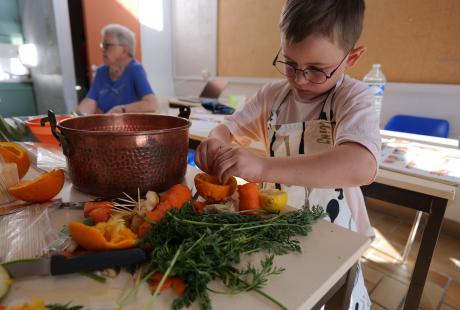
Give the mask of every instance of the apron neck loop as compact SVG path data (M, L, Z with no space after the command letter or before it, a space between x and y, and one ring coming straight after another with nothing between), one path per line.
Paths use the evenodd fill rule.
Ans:
M280 101L279 101L272 107L268 121L269 125L275 126L277 122L277 117L281 108L282 105L290 95L291 91L290 87L288 86L286 92Z
M320 113L319 119L321 120L325 120L332 121L333 117L332 105L332 101L335 95L335 93L338 87L342 84L345 75L341 75L343 76L339 79L334 87L330 89L325 101L324 101L321 112Z

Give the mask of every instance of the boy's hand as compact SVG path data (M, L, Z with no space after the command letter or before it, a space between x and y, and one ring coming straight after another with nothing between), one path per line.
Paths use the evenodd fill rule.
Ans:
M226 146L218 149L214 162L213 173L218 178L221 183L226 183L228 179L232 176L240 177L250 182L262 182L262 173L264 169L265 162L265 158L259 156L243 147L232 147Z
M200 143L196 150L195 158L195 162L200 169L208 174L213 175L213 169L215 162L216 155L219 149L224 148L225 144L221 140L214 138L209 138Z

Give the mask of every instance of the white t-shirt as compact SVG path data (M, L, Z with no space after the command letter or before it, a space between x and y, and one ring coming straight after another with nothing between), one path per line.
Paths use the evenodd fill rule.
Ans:
M336 125L334 133L334 144L337 145L346 142L353 142L361 144L369 150L378 164L380 156L381 141L379 127L379 120L374 106L372 93L364 83L345 75L341 85L337 89L332 100L331 108ZM261 88L257 93L242 109L227 117L224 123L228 128L236 141L242 145L247 145L253 141L264 142L265 149L268 150L267 139L267 121L274 104L282 99L289 87L287 80L270 83ZM326 97L327 93L310 101L301 101L291 94L286 99L279 112L277 119L279 124L294 123L318 119ZM374 236L370 225L362 193L359 187L353 187L344 189L344 194L351 209L352 214L357 225L357 231L369 236Z

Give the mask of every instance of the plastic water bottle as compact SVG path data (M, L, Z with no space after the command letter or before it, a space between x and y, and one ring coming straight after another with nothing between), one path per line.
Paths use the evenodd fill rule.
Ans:
M367 73L363 79L363 82L367 83L369 87L373 89L375 107L380 120L381 111L385 86L386 80L385 76L382 71L380 64L373 64L371 70Z

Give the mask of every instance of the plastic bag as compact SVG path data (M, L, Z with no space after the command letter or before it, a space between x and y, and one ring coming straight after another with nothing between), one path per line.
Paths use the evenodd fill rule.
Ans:
M46 172L50 171L54 169L61 168L67 172L67 166L66 159L59 146L46 145L46 147L43 147L38 143L25 142L20 144L27 149L31 163L32 163L39 169Z
M53 201L47 203L30 205L26 206L18 212L0 217L0 262L4 262L22 259L28 259L47 255L60 253L68 247L72 241L67 229L63 224L82 216L81 210L73 210L59 209L60 202Z

